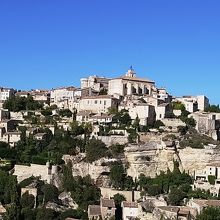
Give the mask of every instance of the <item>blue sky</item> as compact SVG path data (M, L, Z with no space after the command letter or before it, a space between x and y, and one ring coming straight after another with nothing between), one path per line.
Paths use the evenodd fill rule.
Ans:
M122 75L132 64L139 76L155 80L158 86L164 86L174 95L206 94L210 99L212 103L220 103L219 89L220 73L220 1L216 0L61 0L1 0L0 5L0 85L21 89L42 88L52 88L65 85L79 85L79 79L84 76L95 75L114 77Z

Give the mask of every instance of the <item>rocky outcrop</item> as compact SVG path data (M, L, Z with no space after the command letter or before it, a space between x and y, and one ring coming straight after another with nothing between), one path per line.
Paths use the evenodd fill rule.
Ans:
M178 149L170 147L164 147L162 142L158 143L154 142L154 145L149 143L141 146L136 145L136 146L129 147L125 149L125 156L129 166L127 173L135 179L142 173L147 176L154 177L162 171L166 172L168 169L173 170L173 161L178 161L180 166L181 171L185 170L187 172L191 175L193 175L195 170L200 170L205 168L206 164L220 157L220 155L217 150L211 148L201 149L194 149L189 147L182 149Z
M79 160L78 160L75 158L80 156L75 156L65 155L64 154L63 159L65 162L66 163L70 162L72 166L72 170L73 176L80 176L84 177L88 175L90 175L91 178L96 181L100 176L101 174L110 172L110 168L107 164L111 162L116 161L116 159L109 159L103 158L92 163L85 162L83 159Z
M61 201L63 206L68 207L66 208L77 209L78 207L78 206L74 201L71 196L71 193L69 192L63 192L58 196L60 197L58 197L60 201Z

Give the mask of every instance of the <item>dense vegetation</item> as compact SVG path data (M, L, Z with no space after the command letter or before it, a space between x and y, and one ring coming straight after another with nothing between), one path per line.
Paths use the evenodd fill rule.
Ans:
M122 164L120 164L116 163L112 165L110 171L110 179L113 187L117 189L124 190L132 190L135 185L134 184L132 177L126 175L126 171Z
M145 193L146 193L151 196L155 196L161 194L168 194L168 200L169 204L174 205L180 205L185 197L187 197L188 193L190 192L191 188L190 184L192 184L192 178L187 174L185 172L181 173L179 169L179 166L177 162L174 162L174 168L172 172L168 170L166 174L162 172L160 172L162 173L154 178L146 177L142 174L139 178L138 184L145 195Z
M220 219L220 208L214 207L208 207L204 209L203 210L200 215L197 216L196 220L216 220Z
M4 102L3 107L4 108L10 110L8 111L18 112L24 110L38 110L43 108L43 104L42 104L37 101L33 100L33 97L31 96L26 97L12 96Z
M207 112L220 113L220 109L219 105L210 105L204 110Z

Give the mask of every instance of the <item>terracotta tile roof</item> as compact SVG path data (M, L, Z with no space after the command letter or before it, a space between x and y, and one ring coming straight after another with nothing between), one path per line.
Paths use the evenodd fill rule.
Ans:
M115 203L113 199L101 199L100 202L102 207L110 207L115 208Z
M123 207L132 208L138 208L138 203L134 202L131 202L123 201L122 204Z
M213 206L217 207L220 206L220 200L207 200L193 199L193 202L199 205L204 207L209 206Z
M92 113L92 111L86 110L81 110L83 111L79 111L77 114L77 116L90 116Z
M220 167L220 162L212 162L208 164L207 165L207 166L218 167Z
M98 205L89 205L88 210L88 215L91 216L100 216L101 214L101 207Z

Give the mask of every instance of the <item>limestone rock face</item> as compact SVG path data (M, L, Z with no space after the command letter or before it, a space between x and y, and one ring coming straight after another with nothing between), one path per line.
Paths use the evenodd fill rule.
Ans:
M154 177L162 171L166 172L168 168L171 170L173 169L173 159L176 158L175 151L171 150L146 148L147 149L139 150L134 148L133 151L131 150L125 152L125 156L127 161L129 165L129 167L127 171L128 175L132 176L134 178L138 178L138 176L142 173L153 178Z
M173 161L178 161L180 166L181 171L185 170L187 172L191 175L193 175L195 170L199 170L204 169L207 163L212 160L219 160L220 154L214 149L195 149L188 147L184 149L169 149L162 147L161 148L159 144L155 149L148 147L150 146L140 147L141 146L131 147L130 149L126 149L125 154L126 159L129 165L127 172L131 176L135 179L142 173L147 176L154 177L162 171L166 172L168 169L173 170Z
M209 163L210 160L214 160L220 154L213 149L195 149L188 147L187 148L179 150L179 157L181 161L181 165L183 170L190 173L192 176L195 170L200 170L205 168L207 163Z
M125 148L123 163L127 166L127 174L135 179L142 173L153 178L162 171L166 172L168 169L172 171L173 169L173 161L178 161L180 170L185 171L191 175L193 175L196 170L201 170L205 168L206 164L211 161L215 161L220 159L220 154L216 148L212 147L207 147L203 149L198 149L187 147L183 149L179 149L174 143L174 145L168 144L160 139L146 142L144 144L138 145L137 144L131 145ZM99 160L92 163L88 163L83 160L83 155L72 156L66 155L63 158L66 163L71 162L72 164L72 168L73 176L83 176L90 175L93 180L97 181L103 173L110 173L110 167L106 165L112 161L117 159L107 159L103 158Z
M112 161L104 158L99 160L92 163L88 163L82 160L78 161L75 156L65 155L63 158L65 162L66 163L70 162L72 165L72 170L73 176L80 176L84 177L88 175L90 175L91 178L96 181L101 174L110 172L110 170L109 166L105 165L106 163ZM116 160L111 160L114 161Z

